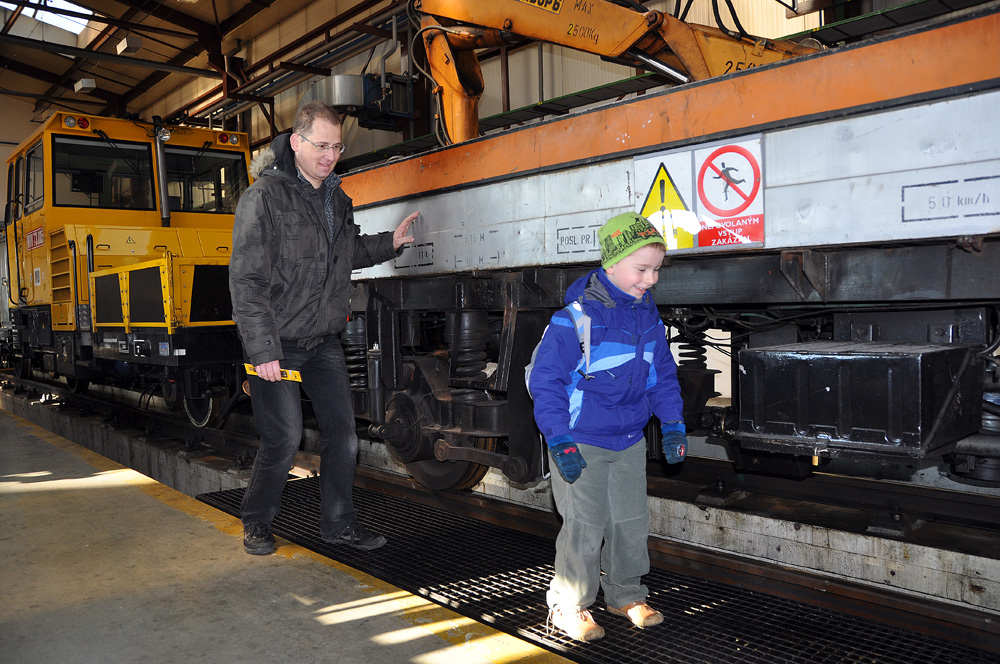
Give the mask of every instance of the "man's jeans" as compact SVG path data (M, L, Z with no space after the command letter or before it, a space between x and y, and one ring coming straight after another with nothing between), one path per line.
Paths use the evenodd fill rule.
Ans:
M283 342L281 368L301 371L303 390L311 402L318 420L321 436L321 462L320 466L321 510L320 532L323 537L332 537L357 520L352 495L358 447L349 382L343 351L338 337L332 336L308 351L292 343ZM261 440L241 509L243 524L258 522L271 523L279 511L281 494L302 439L303 423L301 396L298 383L286 380L271 382L250 375L250 389L255 425Z

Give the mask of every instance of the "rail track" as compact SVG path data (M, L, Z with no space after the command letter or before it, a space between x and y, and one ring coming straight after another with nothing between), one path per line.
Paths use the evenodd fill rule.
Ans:
M869 532L904 539L929 523L981 530L991 545L1000 529L1000 489L955 490L891 481L819 473L800 479L737 472L728 461L690 457L680 469L650 462L647 477L649 494L666 499L689 501L736 509L766 501L772 510L783 510L794 504L820 505L835 509L831 517L845 519L849 510L861 513L852 520L869 520ZM34 392L40 400L80 409L82 413L97 413L114 426L135 428L147 434L176 438L191 450L203 445L231 458L235 467L249 467L259 442L252 426L248 399L236 400L236 405L223 428L194 427L187 418L159 408L154 396L123 390L93 388L89 394L79 394L63 383L14 377L12 373L0 373L0 388ZM318 454L303 450L296 459L295 474L305 475L318 473ZM461 492L438 492L424 487L414 480L406 479L412 490L432 495L461 495ZM361 468L359 472L375 475L389 475ZM796 514L808 516L808 510ZM814 509L813 517L822 516Z
M805 520L835 513L844 527L861 526L888 514L887 534L903 539L919 539L923 522L933 522L930 532L945 526L980 533L981 552L1000 555L995 546L1000 517L1000 497L994 493L966 493L873 480L821 475L797 481L780 478L736 474L723 462L690 458L683 472L659 477L657 464L650 464L649 495L667 499L723 505L728 509L781 512L784 518ZM650 553L654 567L729 584L881 622L1000 653L1000 626L988 613L944 602L933 602L893 591L733 554L696 547L658 537L650 537ZM0 374L0 389L10 390L53 407L78 410L81 416L98 415L109 426L136 430L140 436L176 439L192 452L204 446L229 459L233 467L248 467L257 445L244 408L238 408L225 429L195 428L186 418L157 410L146 396L130 393L77 394L64 385ZM560 521L555 513L469 492L430 490L411 478L359 466L357 484L363 488L532 535L554 538ZM302 451L296 461L297 474L304 476L316 473L318 456ZM976 542L961 545L960 538L948 537L942 548L980 548Z

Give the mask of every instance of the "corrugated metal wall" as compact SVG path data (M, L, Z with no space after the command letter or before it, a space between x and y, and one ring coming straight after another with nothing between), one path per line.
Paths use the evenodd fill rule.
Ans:
M601 61L599 56L579 52L563 47L546 44L520 49L510 54L509 65L510 93L510 108L518 108L606 84L635 75L634 69ZM733 4L744 29L752 35L774 39L798 33L819 26L819 12L789 20L785 18L785 7L773 0L734 0ZM503 112L500 62L498 58L482 64L487 88L480 106L480 116L485 117ZM685 19L688 23L716 26L711 0L695 0ZM676 5L675 0L658 0L647 4L647 8L673 14ZM725 2L719 1L721 15L728 28L735 29L735 24L732 20ZM542 88L540 97L539 82L539 48L541 48L541 68ZM681 0L682 7L687 3Z
M548 44L537 44L511 52L509 60L510 108L518 108L617 81L635 75L635 70L601 61L598 56ZM240 53L249 63L294 40L314 26L323 23L352 4L357 0L337 0L337 2L315 2L291 17L259 35ZM785 8L773 0L733 0L742 24L749 33L773 39L818 26L819 13L786 21ZM352 118L348 118L344 126L345 140L353 154L397 143L400 137L395 133L360 129ZM210 79L198 79L179 87L144 110L146 116L161 115L208 91L216 82ZM499 57L483 63L486 91L480 106L480 117L502 113L502 83ZM290 127L300 100L312 84L307 82L277 95L275 105L275 123L280 128ZM377 71L379 62L388 45L383 45L371 52L356 56L341 64L333 73L355 74ZM711 0L695 0L686 18L687 22L714 25ZM269 134L268 124L257 106L251 112L252 140ZM646 5L651 9L673 13L676 0L656 0ZM398 54L387 60L387 71L398 72L400 68ZM727 5L720 1L725 21L729 21Z
M775 39L798 33L819 26L820 13L816 12L805 16L792 19L785 19L786 8L774 0L733 0L740 22L749 33L757 36ZM685 20L690 23L716 26L711 0L695 0ZM673 13L675 0L660 0L648 4L647 8ZM731 30L735 25L731 20L726 3L720 0L719 5L723 20ZM682 0L682 6L687 3Z

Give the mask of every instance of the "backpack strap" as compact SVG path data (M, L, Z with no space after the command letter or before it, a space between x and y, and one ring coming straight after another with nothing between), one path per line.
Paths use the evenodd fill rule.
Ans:
M591 317L584 312L580 302L575 302L563 308L568 310L573 320L585 361L586 373L581 372L587 381L593 377L589 375L590 357L591 325ZM525 384L528 390L529 395L531 395L530 378L541 343L540 339L533 350L529 361L524 370ZM547 326L543 332L543 337L548 328Z
M586 374L589 375L590 366L591 344L591 317L586 314L583 310L582 304L578 301L576 301L566 307L573 319L584 357Z

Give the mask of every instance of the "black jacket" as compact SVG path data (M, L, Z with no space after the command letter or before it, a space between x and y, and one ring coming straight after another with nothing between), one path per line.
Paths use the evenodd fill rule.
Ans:
M298 178L288 134L282 134L254 160L250 170L257 179L241 197L236 209L230 275L233 313L248 360L255 366L282 358L281 342L294 342L306 349L316 345L325 337L338 334L343 330L349 312L352 270L371 266L397 256L390 231L369 236L361 234L354 222L352 201L341 188L339 175L331 174L319 190ZM324 187L336 187L333 199L333 238L331 242L324 211L323 191Z

